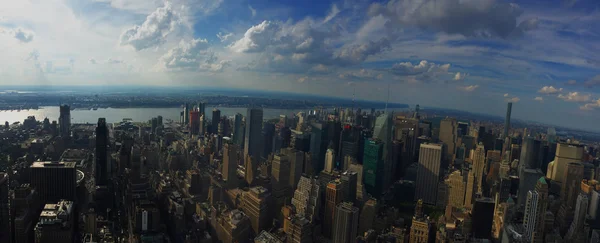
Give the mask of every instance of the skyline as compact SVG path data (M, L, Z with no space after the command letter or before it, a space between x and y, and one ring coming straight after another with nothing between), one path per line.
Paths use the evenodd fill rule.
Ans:
M503 116L508 101L515 103L512 118L596 130L595 121L599 120L600 94L595 86L600 83L600 26L592 24L600 19L599 3L592 1L542 1L516 1L512 4L506 1L360 1L203 1L127 1L115 0L73 1L54 0L3 3L0 13L0 44L4 57L0 62L0 85L103 85L188 86L261 90L312 94L350 98L356 89L356 99L385 101L383 93L390 84L390 102L454 109Z

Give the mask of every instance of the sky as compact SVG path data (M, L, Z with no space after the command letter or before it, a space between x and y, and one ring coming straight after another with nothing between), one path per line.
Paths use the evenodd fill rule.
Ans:
M403 0L381 1L347 0L338 1L320 0L83 0L2 0L0 4L0 85L125 85L211 87L291 92L384 101L389 96L390 101L426 107L449 108L495 115L505 115L506 103L513 102L513 117L581 129L600 131L600 57L600 0L531 0L527 1L479 0Z

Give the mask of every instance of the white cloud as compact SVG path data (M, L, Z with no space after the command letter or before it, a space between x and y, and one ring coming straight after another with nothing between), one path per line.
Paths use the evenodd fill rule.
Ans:
M559 93L563 91L563 88L556 89L555 87L551 86L545 86L538 90L538 93L547 94L554 94Z
M544 100L543 97L535 97L534 99L535 101L539 101L542 102Z
M235 42L229 47L232 51L241 53L245 53L260 52L266 49L266 47L275 42L275 35L281 28L278 23L264 20L261 24L250 27L245 33L244 37Z
M470 74L466 73L457 72L454 77L455 82L456 81L460 81L465 79L465 78Z
M193 39L189 41L181 40L178 46L171 49L159 59L158 66L158 70L169 71L199 71L222 72L223 70L231 65L231 61L227 60L223 60L219 61L215 53L209 49L209 45L207 39Z
M600 107L600 99L596 100L595 100L591 103L584 104L583 106L580 106L580 109L583 110L593 110Z
M330 68L325 65L321 64L319 64L317 65L312 67L309 71L315 73L328 73L330 70Z
M563 101L572 102L586 102L590 100L591 99L591 95L589 94L581 94L578 92L570 92L566 95L560 94L559 93L558 98L565 100Z
M422 60L418 65L414 65L410 62L403 62L394 64L390 70L394 74L402 76L420 75L426 73L448 72L450 64L446 64L440 65L426 61L427 60Z
M458 89L464 91L468 92L472 92L479 88L479 85L471 85L469 86L464 86L458 87Z
M370 80L381 79L384 77L383 76L380 72L379 74L371 70L363 69L362 69L358 71L351 71L343 73L338 74L338 78L342 79L355 80Z
M125 46L131 46L138 51L160 45L166 42L166 37L182 25L182 20L179 14L173 11L171 4L169 2L165 2L165 6L158 8L153 12L147 16L145 21L140 25L136 25L123 32L120 37L120 45Z
M231 37L233 36L233 33L225 33L227 34L220 32L217 35L217 37L221 40L219 41L224 42L226 41Z
M507 97L509 97L509 95L510 94L506 93L502 96Z
M257 10L255 9L250 5L248 5L249 10L250 10L252 18L253 17L255 17L257 13Z
M516 103L520 101L520 98L518 97L512 97L505 100L508 102Z
M328 22L337 16L340 12L336 4L333 4L329 12L323 21L323 23L327 23Z

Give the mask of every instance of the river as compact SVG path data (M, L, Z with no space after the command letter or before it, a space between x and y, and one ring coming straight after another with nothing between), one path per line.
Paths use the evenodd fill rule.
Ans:
M96 110L90 110L76 109L71 111L71 115L72 123L97 123L98 118L103 117L110 123L119 122L126 118L130 118L135 122L144 122L149 121L152 117L162 116L164 120L170 119L178 122L182 108L108 108L104 109L100 108ZM0 111L0 121L3 125L6 120L11 123L18 122L23 122L29 116L35 116L36 120L42 120L47 117L51 121L55 120L58 121L59 113L59 106L46 106L36 110L7 111L7 110ZM281 114L290 116L301 111L307 112L307 110L291 109L275 109L265 108L263 111L263 118L266 119L278 118ZM238 113L246 115L246 108L217 107L221 112L221 116L233 116ZM209 106L206 108L207 116L207 120L210 120L212 116L212 110L216 107Z

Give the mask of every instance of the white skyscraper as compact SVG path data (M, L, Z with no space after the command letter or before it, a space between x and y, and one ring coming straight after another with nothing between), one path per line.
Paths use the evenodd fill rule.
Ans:
M442 153L443 144L431 144L425 143L420 145L419 158L416 185L416 193L415 200L422 199L425 204L436 205L440 169L441 165Z
M317 217L319 212L320 202L320 187L318 182L316 179L303 176L299 180L298 186L296 190L292 199L292 205L294 205L298 214L304 217L312 222Z
M330 148L331 149L327 149L325 160L325 171L330 173L332 172L334 167L335 167L335 152L334 150Z
M523 225L525 229L525 233L524 238L527 239L531 239L536 225L537 215L538 211L539 195L537 191L529 191L527 194L527 198L524 218L523 221Z

